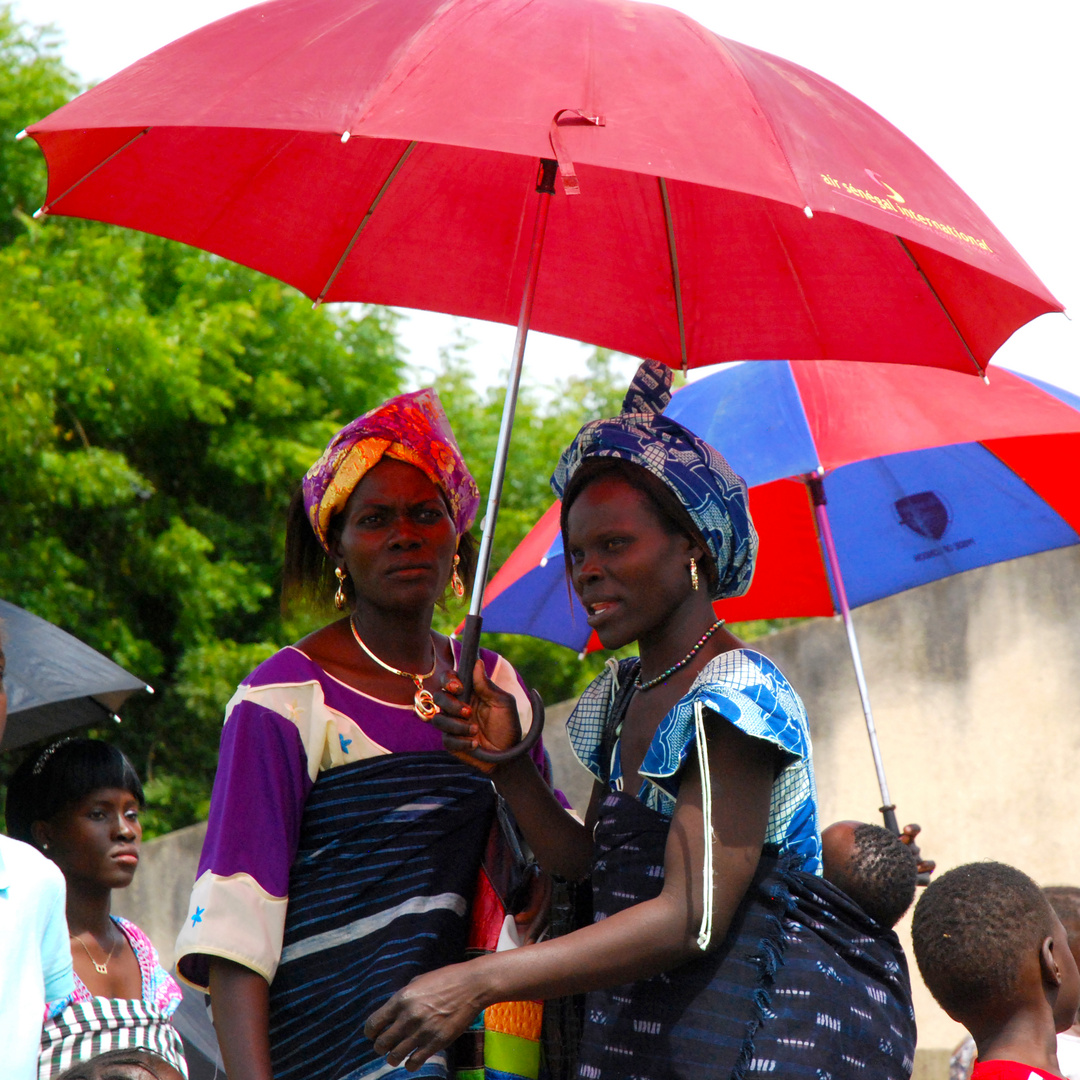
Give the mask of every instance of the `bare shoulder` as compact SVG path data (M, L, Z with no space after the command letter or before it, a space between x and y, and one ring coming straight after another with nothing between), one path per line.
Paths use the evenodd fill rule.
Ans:
M348 635L348 619L339 619L312 632L295 643L294 647L324 668L341 666L346 663L350 653L347 647L352 642Z

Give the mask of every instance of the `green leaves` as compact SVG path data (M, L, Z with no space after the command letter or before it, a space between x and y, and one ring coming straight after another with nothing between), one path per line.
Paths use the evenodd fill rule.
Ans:
M380 309L313 310L304 297L277 281L172 241L63 217L37 224L28 216L44 197L44 159L33 140L14 141L16 132L64 103L79 90L57 56L52 34L16 25L7 6L0 6L0 595L57 623L155 685L158 694L130 699L121 725L98 733L122 744L148 782L150 832L180 826L206 811L224 705L243 676L290 637L277 606L285 507L298 480L340 424L399 391L402 368L392 333L394 316Z
M0 5L0 244L7 244L25 228L26 219L38 206L45 187L45 168L41 155L32 140L15 141L17 133L65 103L79 90L73 75L62 65L57 48L57 35L50 29L32 29L15 23L9 4Z

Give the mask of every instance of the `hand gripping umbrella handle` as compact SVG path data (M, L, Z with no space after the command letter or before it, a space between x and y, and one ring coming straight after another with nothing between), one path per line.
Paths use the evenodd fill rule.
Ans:
M539 740L544 726L545 713L543 699L534 688L530 693L533 716L531 728L515 746L501 751L491 751L475 748L470 755L487 763L507 763L529 752ZM466 618L462 634L458 677L463 687L460 697L465 701L471 700L473 687L473 675L475 663L478 654L482 617L469 614Z
M472 756L487 763L505 763L516 759L530 752L540 739L544 725L545 713L543 701L540 695L534 688L529 693L533 716L529 730L519 742L506 750L498 751L489 751L477 748L471 752Z

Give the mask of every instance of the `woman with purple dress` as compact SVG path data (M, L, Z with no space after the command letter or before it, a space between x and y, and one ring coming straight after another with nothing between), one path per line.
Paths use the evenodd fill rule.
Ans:
M285 596L324 589L346 615L269 658L241 684L226 710L207 835L185 925L178 939L179 972L190 983L208 990L229 1080L324 1080L395 1075L362 1032L365 1017L417 975L465 958L470 909L497 799L484 775L444 751L431 694L458 665L457 645L431 629L434 608L449 587L461 596L476 560L470 533L479 498L436 394L426 389L395 398L342 428L306 476L288 517ZM525 688L510 664L492 652L480 650L486 677L514 697L527 728L533 716ZM436 1054L413 1076L450 1076L446 1054ZM546 776L544 752L537 745L532 758Z

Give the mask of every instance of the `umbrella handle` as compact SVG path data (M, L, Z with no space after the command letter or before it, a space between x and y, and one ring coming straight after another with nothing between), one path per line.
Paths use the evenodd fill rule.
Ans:
M458 662L458 676L463 688L459 696L462 701L467 702L471 700L473 691L473 674L479 651L479 643L483 619L481 615L468 614L465 619L461 637L461 649Z
M506 750L490 751L477 748L471 751L471 756L488 763L505 763L516 759L530 752L540 739L544 727L545 713L543 701L540 695L535 689L530 689L529 695L533 713L532 723L529 730L519 742Z
M529 752L539 740L544 724L544 703L538 692L534 689L529 691L533 712L533 722L528 732L517 744L503 751L489 751L478 748L471 751L471 756L487 763L507 763ZM473 674L479 649L479 641L483 617L470 614L466 616L461 639L458 676L463 688L459 696L464 701L471 701L473 690Z

